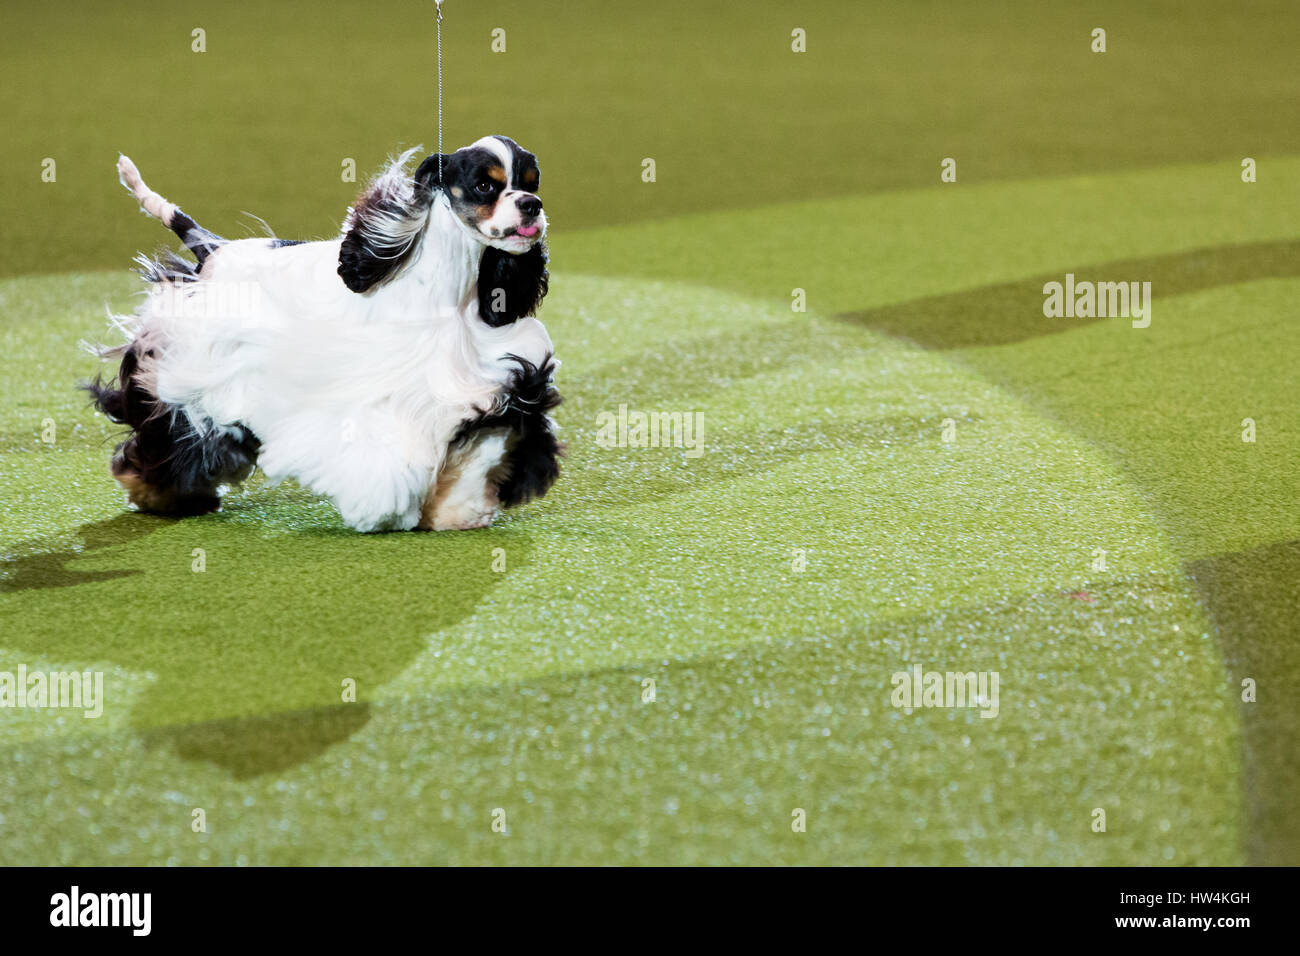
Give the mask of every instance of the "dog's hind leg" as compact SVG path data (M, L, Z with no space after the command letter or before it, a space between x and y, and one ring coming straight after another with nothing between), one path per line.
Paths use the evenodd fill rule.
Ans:
M143 511L179 516L200 514L219 510L222 486L242 482L253 471L259 450L257 438L242 425L212 426L197 430L180 409L159 401L152 389L149 367L156 355L154 344L138 338L125 351L115 383L96 381L86 385L95 406L113 421L128 425L132 431L118 447L111 464L111 473L126 490L131 504Z
M144 212L158 219L172 230L195 256L201 268L209 255L229 241L212 233L200 226L174 203L170 202L146 185L134 163L126 155L120 155L117 164L120 182L136 198Z

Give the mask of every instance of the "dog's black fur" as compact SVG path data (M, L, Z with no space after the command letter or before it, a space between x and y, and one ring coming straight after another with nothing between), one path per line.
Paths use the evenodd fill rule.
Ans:
M98 378L82 387L92 395L92 404L114 422L130 426L130 435L116 447L111 467L115 478L156 489L156 510L180 516L203 514L220 508L219 485L240 483L253 471L260 442L248 429L238 425L235 430L199 432L179 410L162 402L139 383L139 344L134 344L125 350L115 383L106 384Z
M526 252L516 255L490 247L485 250L480 266L477 286L481 319L490 326L500 327L534 314L549 290L548 253L544 242L539 242Z
M518 367L510 373L503 398L495 407L464 423L453 441L453 445L468 441L479 431L493 429L508 429L507 452L497 480L497 493L502 507L511 507L544 495L559 476L563 447L556 437L546 416L563 401L552 381L557 365L549 355L539 366L513 354L510 358Z

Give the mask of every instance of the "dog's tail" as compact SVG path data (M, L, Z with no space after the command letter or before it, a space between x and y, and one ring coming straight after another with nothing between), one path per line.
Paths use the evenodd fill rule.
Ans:
M175 204L170 202L146 185L132 159L120 154L117 165L120 182L138 201L143 212L158 219L172 230L195 256L201 268L209 255L228 241L201 227Z

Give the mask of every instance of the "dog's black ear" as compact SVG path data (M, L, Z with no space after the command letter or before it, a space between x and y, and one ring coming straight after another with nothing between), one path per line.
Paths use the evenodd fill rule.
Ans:
M506 325L534 313L547 293L549 284L548 253L544 243L539 241L526 252L516 255L491 247L486 248L481 261L478 280L478 293L481 318L489 325L495 327Z
M419 184L429 190L442 186L445 179L447 167L451 159L451 155L434 153L423 160L417 170L413 178ZM439 163L440 157L442 162L441 167L443 175L440 179L439 173L440 167Z
M337 272L349 290L358 293L363 293L381 281L386 275L385 262L374 255L362 236L359 227L353 226L342 241Z
M362 293L396 276L408 262L421 237L432 202L432 187L421 180L421 176L437 178L436 156L422 162L414 178L409 179L399 165L392 166L357 200L345 223L337 272L351 291Z

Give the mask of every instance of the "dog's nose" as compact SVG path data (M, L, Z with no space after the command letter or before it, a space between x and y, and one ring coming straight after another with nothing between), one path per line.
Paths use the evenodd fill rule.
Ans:
M522 213L528 216L536 216L542 211L542 202L539 197L532 195L521 197L517 200L517 206Z

